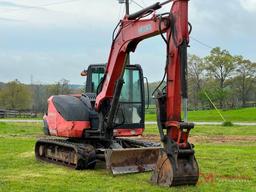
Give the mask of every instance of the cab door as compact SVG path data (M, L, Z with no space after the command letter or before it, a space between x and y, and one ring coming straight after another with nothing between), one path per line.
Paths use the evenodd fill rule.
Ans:
M130 65L126 67L123 78L125 83L123 85L121 93L119 100L119 104L118 111L116 115L115 122L119 130L116 130L117 134L125 136L134 135L141 135L144 129L144 112L145 104L144 93L144 89L143 74L140 65Z

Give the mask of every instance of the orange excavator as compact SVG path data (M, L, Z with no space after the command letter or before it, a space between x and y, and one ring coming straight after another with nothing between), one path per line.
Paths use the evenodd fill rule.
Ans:
M162 3L158 2L135 13L125 16L117 25L112 35L113 40L107 64L103 65L91 65L82 75L87 75L86 92L80 96L65 95L53 96L48 99L48 112L44 117L44 131L49 137L38 139L35 145L35 155L38 160L59 164L78 169L93 169L98 162L105 162L107 168L114 174L120 174L149 171L153 170L151 181L157 184L166 186L187 185L196 185L199 175L199 168L194 153L194 146L188 140L190 130L195 126L187 121L187 49L189 42L189 35L192 29L188 19L188 0L169 0ZM134 136L141 135L144 129L144 108L145 104L144 97L144 87L142 70L139 65L127 65L127 55L131 52L135 52L137 46L141 41L158 35L161 36L166 46L166 59L165 72L161 82L154 92L156 104L158 128L162 144L134 139ZM171 11L159 14L155 11L172 2ZM184 119L181 118L181 107L184 112ZM160 85L165 88L160 90Z

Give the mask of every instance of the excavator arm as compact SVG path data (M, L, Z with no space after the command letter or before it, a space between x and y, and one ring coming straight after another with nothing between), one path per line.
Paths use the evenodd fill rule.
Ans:
M158 35L159 35L161 29L163 33L167 31L169 24L168 22L169 18L164 18L160 19L161 16L153 15L151 19L147 19L141 20L139 17L142 17L144 15L140 15L138 18L127 16L120 22L120 27L117 33L116 37L114 37L112 45L111 50L106 68L104 79L101 92L98 95L96 99L95 108L99 111L104 107L103 104L105 100L113 100L115 90L117 86L116 82L120 79L122 79L122 76L126 62L126 56L130 51L134 52L138 43L145 39ZM129 18L135 18L132 20Z
M180 121L181 119L180 115L181 109L181 93L186 92L185 82L184 78L185 74L180 72L186 68L180 69L186 66L186 50L189 39L188 28L188 0L174 0L170 13L167 13L156 15L154 11L160 8L164 4L157 3L134 14L128 15L120 22L119 29L116 36L114 37L102 84L100 93L97 96L95 106L96 110L104 113L104 116L108 115L108 122L107 126L111 126L111 122L113 122L113 117L116 111L116 107L120 93L118 93L123 82L122 77L126 62L126 56L130 51L134 52L137 46L142 40L166 33L166 37L165 39L167 46L167 61L165 71L167 74L167 87L166 110L168 123L171 124L175 121ZM149 19L142 19L144 15L153 12L153 16Z
M187 98L187 82L186 78L187 62L187 48L189 40L188 19L188 0L174 0L172 6L171 11L167 13L156 15L154 11L162 7L166 2L161 4L157 3L131 15L126 15L124 19L120 22L119 29L116 36L114 37L107 65L100 92L97 96L95 106L96 110L103 113L104 119L108 119L105 125L111 131L112 124L118 103L120 92L123 82L122 78L124 69L126 62L126 56L130 51L134 52L138 44L143 40L159 35L163 37L167 47L167 56L165 69L165 73L167 77L166 82L166 92L164 100L164 104L161 103L160 115L161 123L164 128L169 127L174 127L179 128L181 120L181 103L183 98L185 106ZM171 137L177 137L179 133L175 128L168 132ZM146 15L153 12L151 19L141 19ZM184 126L191 126L186 124L183 123ZM162 138L163 140L163 134L161 134ZM162 36L165 34L166 37Z
M199 176L198 166L194 154L193 145L188 142L189 131L194 127L194 124L186 122L186 111L184 109L185 122L181 118L181 109L182 105L186 110L187 97L187 81L186 77L187 71L187 49L189 41L189 32L188 11L188 0L170 0L163 3L157 3L133 14L127 15L120 21L118 30L113 40L111 49L100 91L96 98L95 108L99 113L100 123L99 127L104 133L106 139L111 140L113 136L113 122L118 106L119 98L123 82L123 76L127 53L135 51L138 44L143 40L159 35L161 35L167 47L165 72L166 88L164 92L158 91L156 99L158 122L158 127L161 139L165 147L161 152L151 179L154 183L171 186L173 185L196 184ZM173 1L170 12L162 14L156 14L156 10L161 8L165 4ZM151 16L149 19L144 19L145 16Z

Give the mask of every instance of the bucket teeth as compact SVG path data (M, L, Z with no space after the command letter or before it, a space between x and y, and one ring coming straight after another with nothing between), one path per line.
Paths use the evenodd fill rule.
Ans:
M160 148L154 147L150 148L140 148L118 149L109 149L105 151L105 155L106 165L107 169L111 171L113 175L132 173L151 171L155 168L155 165L159 155L159 152Z

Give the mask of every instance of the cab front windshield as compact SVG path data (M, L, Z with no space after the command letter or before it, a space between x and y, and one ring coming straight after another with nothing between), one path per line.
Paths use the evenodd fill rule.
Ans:
M116 124L129 124L140 123L142 119L141 115L142 105L142 89L141 85L140 72L138 69L126 68L123 76L124 82L119 100L120 105L119 106L115 121ZM97 92L97 88L99 85L104 75L104 70L101 68L95 68L92 72L92 92L96 93Z

